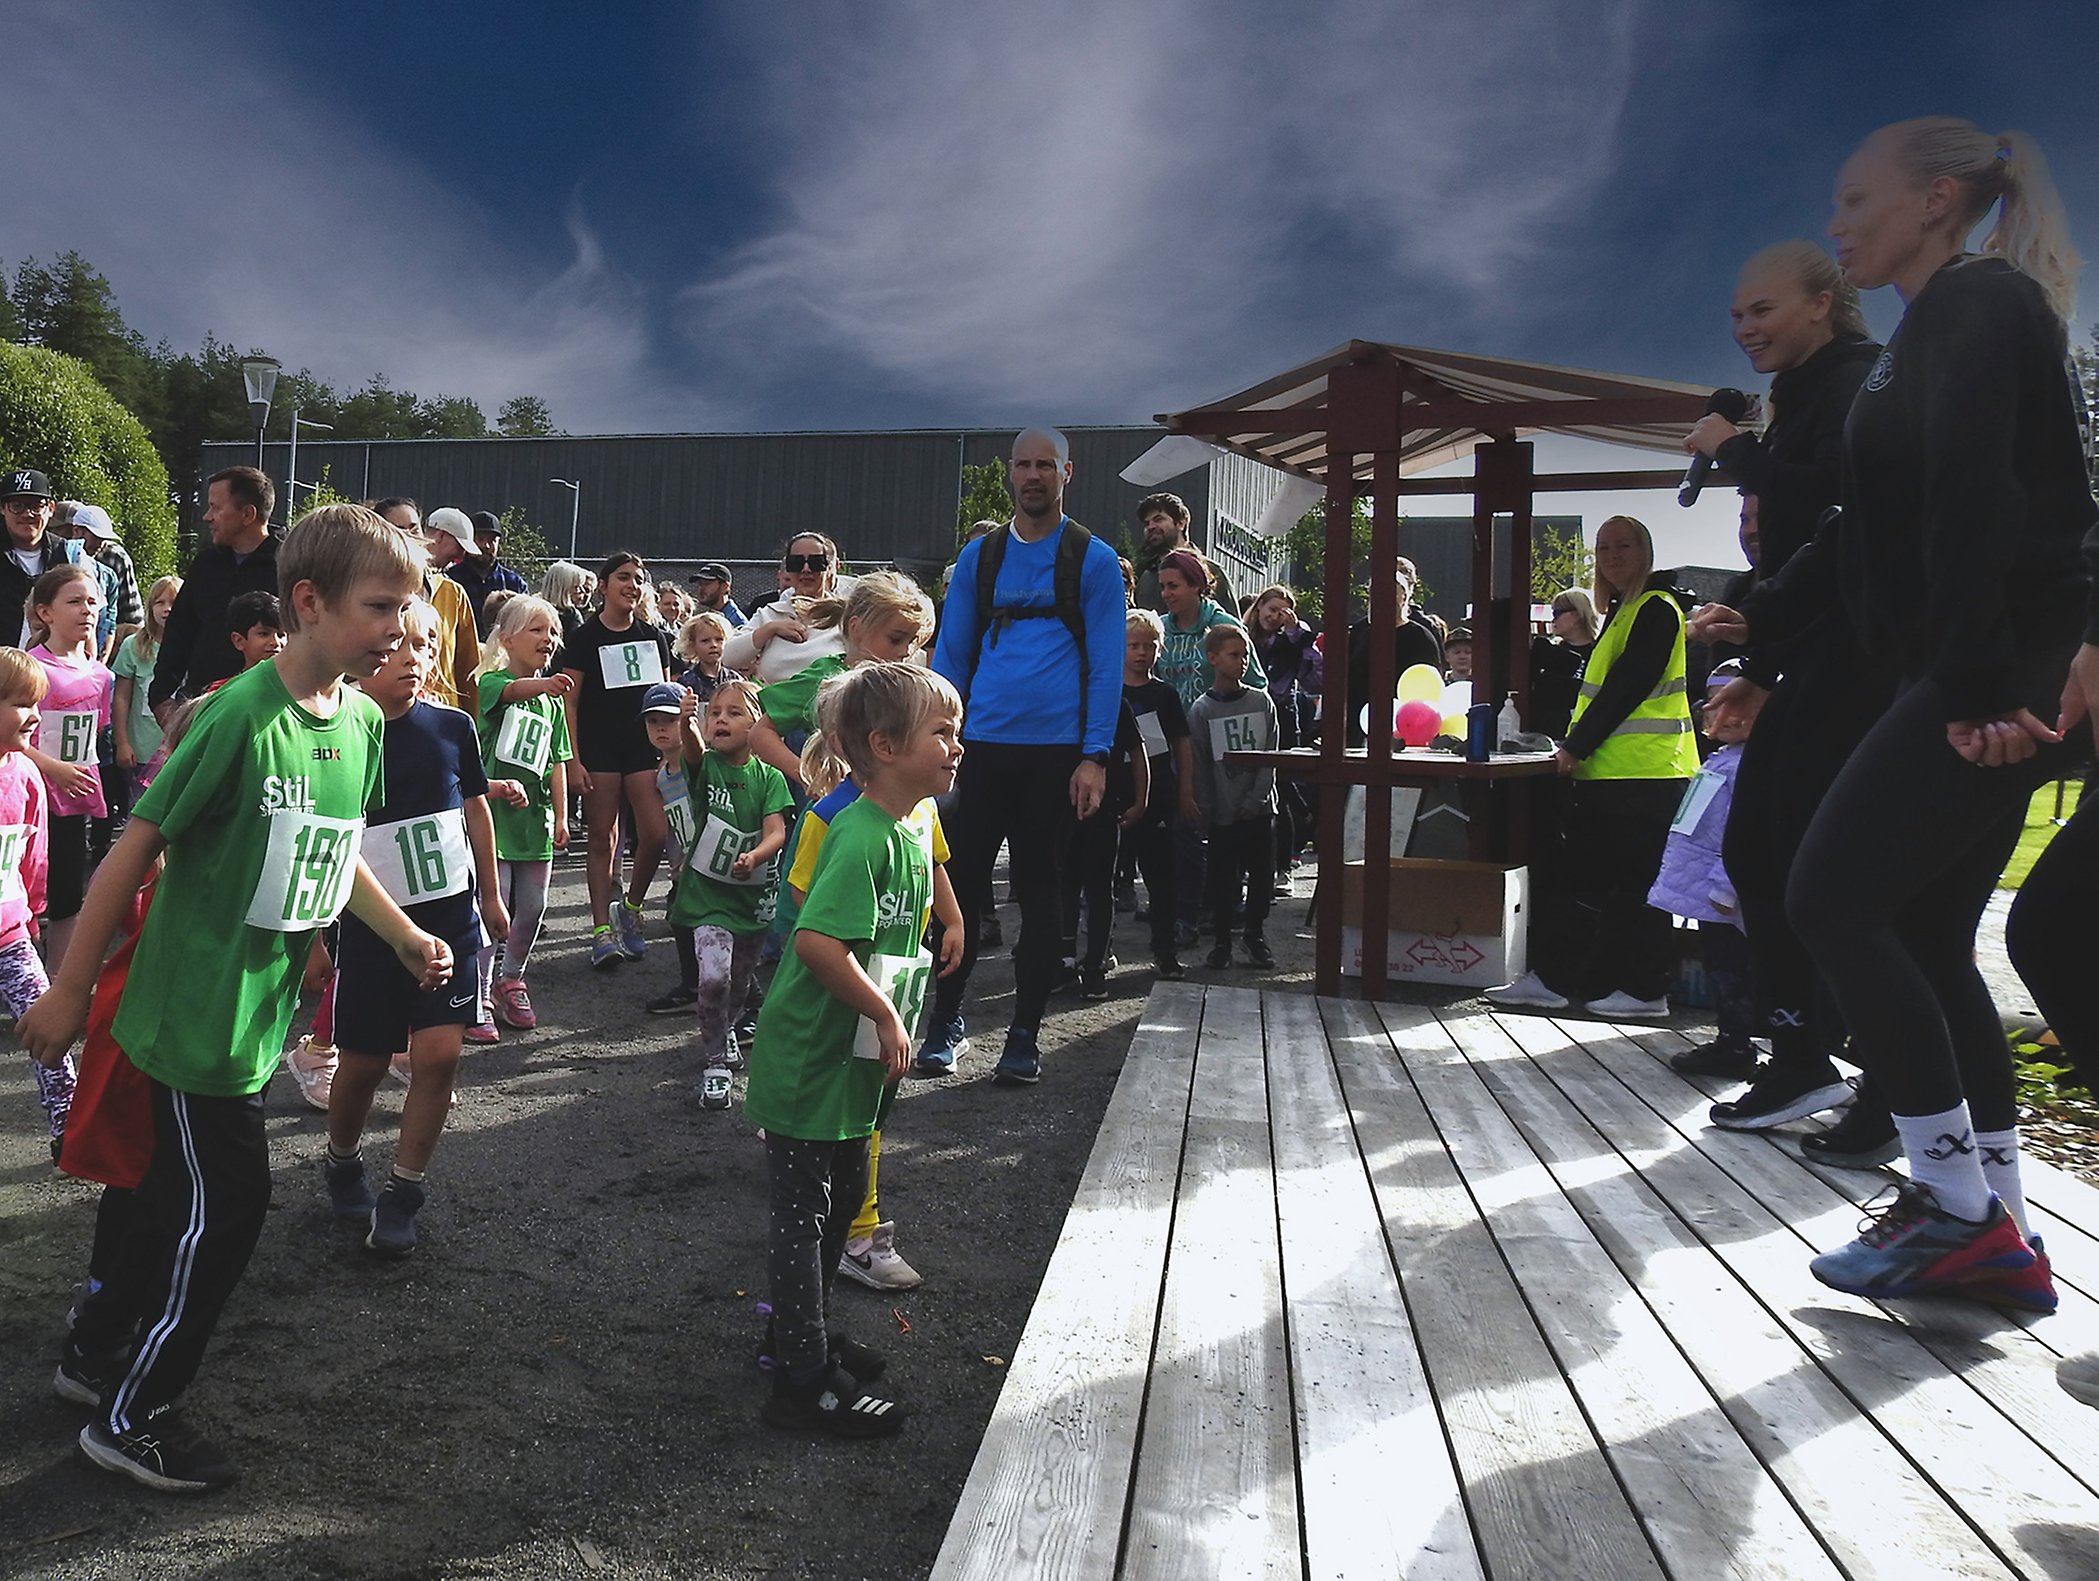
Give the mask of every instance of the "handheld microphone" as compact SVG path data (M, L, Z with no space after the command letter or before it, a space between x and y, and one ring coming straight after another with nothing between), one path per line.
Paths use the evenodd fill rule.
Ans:
M1731 423L1739 425L1747 415L1750 405L1749 397L1738 389L1722 388L1714 391L1706 409L1706 415L1720 415ZM1678 496L1679 506L1688 507L1695 503L1715 465L1713 458L1701 452L1694 456L1685 474Z

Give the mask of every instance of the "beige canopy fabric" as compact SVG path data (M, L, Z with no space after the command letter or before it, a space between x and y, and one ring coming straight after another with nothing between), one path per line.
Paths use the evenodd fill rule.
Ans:
M1156 418L1169 431L1198 435L1253 459L1325 483L1329 448L1325 431L1329 378L1335 369L1354 364L1386 363L1399 368L1403 390L1400 472L1407 475L1460 459L1486 440L1561 433L1682 456L1682 440L1711 392L1706 386L1404 345L1353 340L1318 358L1209 405ZM1358 455L1355 476L1368 482L1373 458ZM1556 422L1552 404L1567 402L1567 420Z

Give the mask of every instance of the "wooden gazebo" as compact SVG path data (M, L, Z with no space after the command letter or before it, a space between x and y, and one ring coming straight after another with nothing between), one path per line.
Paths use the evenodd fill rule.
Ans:
M1377 573L1399 554L1399 501L1406 496L1469 494L1473 498L1472 588L1475 617L1475 697L1513 691L1528 718L1528 655L1533 497L1540 492L1677 487L1682 469L1537 475L1526 436L1551 432L1676 454L1712 391L1693 385L1392 344L1355 341L1217 402L1157 418L1170 431L1200 438L1322 485L1325 490L1325 663L1330 677L1348 671L1352 503L1365 495L1372 503L1369 629L1388 632L1397 612L1393 578ZM1365 785L1367 795L1361 990L1365 998L1384 998L1388 987L1390 787L1458 779L1481 788L1553 772L1538 758L1468 763L1445 754L1394 753L1390 711L1371 708L1366 749L1349 750L1340 720L1330 716L1317 752L1278 755L1280 771L1319 785L1319 868L1324 879L1339 876L1346 788ZM1316 925L1316 987L1326 995L1341 989L1342 885L1330 880L1320 886ZM1496 603L1498 515L1510 517L1506 631L1490 635L1485 628ZM1369 694L1388 699L1395 689L1392 646L1380 641L1369 658ZM1415 475L1469 454L1475 458L1473 478Z

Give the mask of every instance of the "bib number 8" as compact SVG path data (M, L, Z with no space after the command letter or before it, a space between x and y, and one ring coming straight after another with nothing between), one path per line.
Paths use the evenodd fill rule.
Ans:
M626 645L622 651L622 657L629 682L639 683L643 678L640 651L635 645Z
M437 827L433 822L424 821L397 826L394 831L394 840L400 855L402 868L410 894L415 897L447 893L449 877Z

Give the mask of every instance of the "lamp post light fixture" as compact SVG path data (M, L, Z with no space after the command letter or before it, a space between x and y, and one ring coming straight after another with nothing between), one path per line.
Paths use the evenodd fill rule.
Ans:
M275 358L259 357L244 360L241 367L252 419L257 435L257 466L260 471L263 465L263 432L267 422L281 364Z
M555 477L547 481L569 488L572 495L572 506L571 529L569 548L569 560L574 561L577 551L577 533L580 505L581 481Z
M296 473L297 454L299 431L302 426L325 432L333 432L332 425L305 419L301 416L302 407L293 407L292 414L286 497L287 527L296 515L296 490L299 485ZM309 486L310 490L318 488L316 484Z

